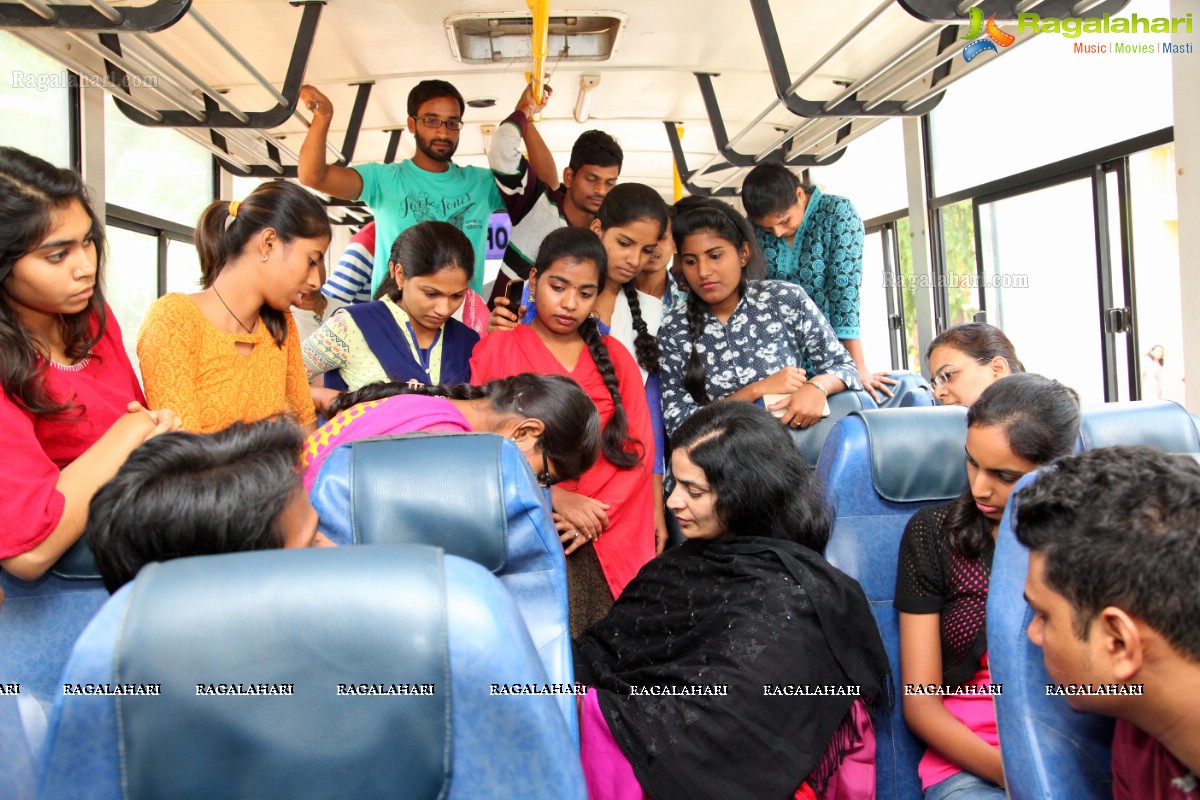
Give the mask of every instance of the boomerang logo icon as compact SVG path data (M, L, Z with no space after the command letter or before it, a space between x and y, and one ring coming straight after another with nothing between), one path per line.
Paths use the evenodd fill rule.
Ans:
M962 38L966 40L974 40L964 46L962 53L965 61L969 62L986 51L998 52L997 47L1009 47L1015 40L1015 36L1003 31L995 24L994 15L989 16L985 25L982 12L978 7L969 9L969 30ZM986 34L986 38L980 39L982 34Z

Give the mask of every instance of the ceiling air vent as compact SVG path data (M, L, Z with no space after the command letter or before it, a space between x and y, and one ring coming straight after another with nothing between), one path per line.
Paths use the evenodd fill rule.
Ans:
M532 17L518 12L510 14L463 14L447 18L446 27L452 52L456 59L467 64L486 64L502 62L527 62L531 60ZM550 17L548 59L552 62L578 61L599 62L610 58L626 21L625 14L605 11L592 14L572 14Z

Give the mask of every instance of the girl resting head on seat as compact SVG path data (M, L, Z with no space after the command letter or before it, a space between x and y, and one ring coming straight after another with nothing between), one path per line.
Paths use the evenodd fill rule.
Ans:
M989 687L985 614L996 532L1011 491L1020 477L1074 450L1081 420L1077 393L1056 381L1027 372L991 383L967 412L966 450L968 490L951 503L926 507L915 514L906 527L900 546L894 604L899 613L902 678L903 685ZM1002 800L1004 783L992 697L980 688L979 693L942 697L935 693L904 695L903 706L907 726L930 747L918 767L926 795L939 797L961 784Z
M203 212L196 228L196 248L200 259L202 291L192 294L170 293L158 299L148 311L139 334L137 350L147 396L179 413L186 430L215 432L238 420L251 421L290 411L307 433L314 428L316 418L290 306L320 287L321 268L332 230L323 207L314 195L292 182L277 180L262 183L242 201L216 201Z
M324 387L314 387L312 393L319 410L325 412L338 391L359 389L368 384L387 381L456 384L470 379L469 357L480 335L453 317L465 300L474 269L474 251L468 238L455 226L441 221L424 221L404 231L393 244L388 263L389 274L376 292L374 302L348 306L340 309L304 342L302 351L309 380L324 374Z
M954 326L944 331L931 342L926 352L936 399L946 405L972 405L992 382L1009 375L1026 372L1023 364L1017 357L1014 347L1002 330L989 324L972 322Z
M888 702L890 680L885 652L865 595L857 583L830 565L819 553L829 538L831 517L813 470L803 462L790 436L767 411L749 404L718 402L702 408L681 425L672 438L675 487L668 501L688 540L645 565L603 619L584 632L576 643L576 678L594 688L582 702L581 752L592 798L652 795L657 800L699 797L787 797L814 790L822 796L847 796L850 783L874 782L874 764L862 743L874 737L865 703Z
M105 234L78 175L16 149L0 146L0 385L0 426L5 436L5 490L0 498L0 568L25 581L39 578L81 537L87 517L87 506L93 495L138 445L152 436L179 428L179 418L169 410L146 411L145 399L123 345L120 329L104 298Z
M298 454L304 437L291 419L280 417L249 424L239 422L214 434L177 432L158 437L138 448L91 502L86 538L108 591L113 592L132 579L145 564L179 557L282 548L325 547L333 545L319 532L317 515L298 478Z
M415 385L380 382L340 396L331 407L332 420L308 439L302 458L304 487L310 490L328 454L341 445L367 437L405 433L446 431L495 433L513 440L524 454L541 485L577 478L595 462L599 451L600 431L599 416L593 403L572 379L563 376L523 374L493 380L481 386L461 385Z

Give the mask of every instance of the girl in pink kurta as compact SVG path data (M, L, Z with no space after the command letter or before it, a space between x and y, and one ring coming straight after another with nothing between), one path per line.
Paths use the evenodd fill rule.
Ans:
M0 568L26 581L41 577L83 533L91 497L113 475L133 449L152 435L179 427L179 419L171 412L146 412L144 398L122 344L120 330L103 298L104 236L78 175L12 148L0 147L0 381L0 426L5 436L5 490L0 497Z

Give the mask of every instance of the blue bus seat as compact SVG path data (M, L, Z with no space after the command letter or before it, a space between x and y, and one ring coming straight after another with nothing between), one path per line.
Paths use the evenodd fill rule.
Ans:
M310 492L324 533L339 545L417 543L437 546L487 567L501 580L516 602L553 683L573 682L565 558L543 489L539 489L522 451L504 437L490 434L416 434L360 440L343 445L328 456ZM577 731L577 714L573 697L560 696L561 709L572 731Z
M856 411L877 409L877 405L867 393L859 391L843 391L828 397L830 414L806 429L789 429L792 435L797 449L807 464L814 467L817 463L824 443L838 421Z
M0 583L6 600L0 606L0 680L20 683L23 695L28 694L48 708L61 689L57 683L76 638L108 598L86 542L81 538L47 573L37 580L24 581L0 569Z
M1109 800L1112 796L1110 760L1113 719L1073 711L1062 696L1046 696L1046 685L1052 683L1044 667L1042 650L1027 639L1026 631L1033 615L1023 596L1028 566L1028 551L1014 538L1011 497L997 532L987 611L989 661L993 682L1004 688L995 699L1002 755L1010 800ZM1036 479L1037 472L1024 476L1014 488L1013 496Z
M586 792L573 739L551 695L493 695L493 684L545 686L549 681L510 595L485 568L427 545L265 551L187 558L146 566L135 580L114 595L80 637L61 680L68 686L158 687L158 696L60 695L54 706L42 788L44 798L90 800L299 797L310 798L585 798Z
M890 373L889 378L898 381L896 385L889 387L893 393L891 397L885 397L879 404L880 408L922 407L934 405L933 391L928 381L920 374L905 370Z
M1179 404L1171 401L1143 401L1116 402L1088 405L1082 408L1080 434L1076 452L1120 445L1144 445L1175 453L1200 453L1200 427L1195 417Z
M903 719L899 646L898 614L893 607L899 545L907 520L922 507L954 498L967 488L964 449L966 430L964 407L886 409L854 413L836 423L826 442L816 469L834 510L834 522L825 557L835 566L860 582L874 613L889 659L897 692L895 708L877 710L877 796L882 800L920 800L922 793L917 767L925 746L910 733Z
M35 796L39 772L38 767L46 734L46 714L42 705L30 695L21 693L22 686L14 690L7 683L0 695L0 796L9 800L32 800Z

